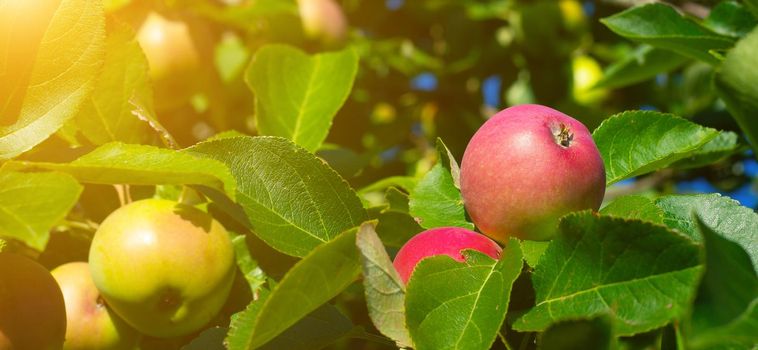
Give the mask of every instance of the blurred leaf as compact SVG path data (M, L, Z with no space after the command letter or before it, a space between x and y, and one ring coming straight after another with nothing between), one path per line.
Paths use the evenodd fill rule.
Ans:
M729 53L714 78L714 85L716 93L726 104L727 108L742 130L753 147L758 146L758 118L754 118L758 111L758 84L754 83L758 80L758 68L755 63L755 57L758 57L758 29L754 29L751 33L741 40L737 44Z
M226 6L219 6L216 2L218 1L202 0L189 2L188 7L191 11L199 15L221 23L239 28L245 30L256 31L256 25L260 20L281 14L287 14L296 15L298 12L297 5L294 0L267 0L245 1L242 5Z
M192 154L217 160L228 165L238 184L237 201L243 208L253 232L270 246L286 254L302 257L321 244L329 241L345 230L356 227L366 220L367 215L355 193L345 181L322 161L286 139L275 137L232 137L203 142L186 150Z
M744 36L748 33L758 24L758 20L749 11L744 5L736 1L722 1L712 8L707 18L703 21L703 25L714 32L723 35L738 38Z
M688 345L693 349L720 348L754 348L758 342L758 278L748 255L741 246L726 239L709 228L707 224L698 217L697 226L705 242L705 272L694 304Z
M188 344L182 347L181 350L225 350L226 348L223 343L225 337L228 329L223 327L212 327L203 331L194 339Z
M88 140L94 144L98 145L113 141L120 141L126 143L146 143L149 129L148 123L142 120L132 113L134 103L138 104L153 115L153 92L148 75L148 62L134 37L134 33L125 25L118 25L114 31L110 32L106 41L106 49L105 62L95 82L95 88L89 99L83 105L75 119L79 129Z
M458 165L452 155L442 141L438 138L437 142L438 162L418 183L411 194L409 204L410 212L417 220L422 227L427 229L446 226L453 226L473 229L474 225L466 219L463 202L459 188L458 180L460 171Z
M593 133L593 137L599 149L605 165L606 175L606 183L609 185L624 179L654 171L666 167L677 160L690 156L695 151L718 135L716 130L703 127L671 114L667 114L650 111L628 111L609 117Z
M408 331L405 324L405 287L393 265L381 241L371 225L363 224L357 235L357 245L361 253L361 257L363 273L363 281L369 315L373 323L381 333L396 341L398 347L408 347L412 345Z
M686 57L667 50L656 48L646 45L640 45L632 54L625 55L623 59L615 63L606 69L600 81L595 84L595 88L619 88L645 81L654 77L659 74L671 71L681 66L691 60Z
M538 265L540 259L549 245L550 241L535 241L525 240L521 242L521 246L523 251L524 258L527 263L530 267L534 267Z
M758 271L758 215L751 209L740 205L740 203L728 197L724 197L719 194L700 194L696 195L671 195L658 198L654 203L664 211L664 223L669 227L687 235L697 242L702 242L702 237L693 216L693 212L713 231L727 239L738 243L751 257L754 266Z
M655 205L651 199L641 195L628 195L617 198L600 210L600 214L628 219L632 219L659 224L663 224L663 220L664 213L662 209Z
M232 35L225 35L215 48L214 55L214 62L217 70L222 80L227 84L233 81L240 76L244 69L245 65L249 61L250 52L239 37Z
M266 276L250 253L249 249L246 243L246 235L235 235L232 240L235 252L236 263L246 280L254 297L257 297L262 287L266 281Z
M696 168L711 164L721 160L744 149L739 142L737 133L727 131L722 131L713 139L694 152L690 157L682 159L671 165L674 167L685 169Z
M131 145L113 142L101 146L89 153L69 163L51 163L45 162L11 161L4 164L3 169L15 170L20 169L42 169L60 171L71 175L81 182L97 184L120 184L143 185L173 184L178 185L202 185L217 189L234 198L236 184L232 175L224 164L210 159L205 159L183 152L144 145Z
M398 187L404 190L409 193L415 188L417 182L415 178L407 176L390 176L377 181L360 189L358 193L363 194L370 192L384 190L392 186Z
M486 255L474 250L465 250L466 262L460 263L445 255L430 257L423 260L416 266L407 286L406 303L407 325L416 349L490 349L504 320L510 299L512 285L521 272L523 264L521 248L518 239L511 239L502 253L500 260L496 261Z
M543 333L538 338L538 348L545 350L582 350L586 349L603 350L615 349L615 341L612 329L612 320L607 316L602 316L589 319L584 319L560 322L552 325Z
M758 0L743 0L743 2L748 8L757 19L758 17Z
M232 322L232 329L227 340L231 349L248 349L260 347L272 340L342 291L354 281L360 273L360 262L355 244L357 228L345 232L329 242L315 248L291 269L268 295L262 294L265 299L254 302Z
M514 323L513 328L518 331L543 331L553 323L566 320L589 318L610 313L615 324L615 330L619 335L626 336L649 331L662 326L683 315L687 310L700 274L697 245L685 237L660 226L644 222L598 215L586 211L567 215L561 220L560 227L561 233L551 243L535 270L532 279L536 295L536 305Z
M0 171L0 237L17 239L32 248L42 252L45 248L50 236L49 231L64 218L77 201L83 188L75 179L68 175L59 173L24 173L5 171Z
M45 1L6 0L0 4L0 94L0 159L9 159L27 151L47 138L74 116L92 91L95 78L103 61L104 52L105 20L101 1L77 0Z
M257 51L246 73L245 79L248 85L255 93L256 117L257 129L263 135L281 136L289 139L311 152L317 150L328 134L333 118L346 100L351 90L358 67L358 56L352 49L309 56L295 48L282 45L268 45Z
M604 24L611 30L620 36L656 47L677 52L682 55L717 65L720 61L708 51L730 48L733 44L733 39L713 33L681 15L671 6L661 3L652 3L631 8L600 20Z

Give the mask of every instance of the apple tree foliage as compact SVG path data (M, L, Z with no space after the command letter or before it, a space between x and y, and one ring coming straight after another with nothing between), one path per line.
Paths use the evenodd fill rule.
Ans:
M25 254L52 269L67 262L86 260L89 243L100 221L124 202L151 197L184 201L211 213L232 233L239 277L222 312L201 331L177 339L142 338L142 349L464 349L752 349L758 344L758 217L751 183L758 172L754 147L758 139L758 0L661 3L497 0L479 1L336 1L350 24L340 38L324 38L302 28L297 0L216 1L64 0L50 1L0 0L0 250ZM390 261L403 242L422 230L446 225L474 229L461 200L458 162L470 136L495 111L519 103L540 103L561 110L587 124L604 160L608 188L600 212L578 211L562 217L558 236L550 242L509 240L499 261L470 250L464 264L443 256L423 260L405 286ZM173 52L145 54L135 35L146 17L154 12L187 26L200 63L179 92L154 90L148 58ZM571 63L578 57L603 67L602 72ZM158 102L187 96L168 107Z

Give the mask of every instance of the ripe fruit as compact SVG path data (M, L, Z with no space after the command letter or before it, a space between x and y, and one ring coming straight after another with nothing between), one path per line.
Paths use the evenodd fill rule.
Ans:
M586 209L598 209L603 199L605 188L605 174L603 162L587 128L578 121L556 110L540 105L519 105L503 110L484 123L471 139L464 153L460 174L461 192L465 206L471 218L481 231L495 240L505 242L510 235L523 239L540 240L550 240L556 233L558 218L569 212Z
M196 208L166 200L146 199L123 206L112 213L102 222L93 239L89 257L90 270L95 284L110 307L128 323L142 333L156 337L172 337L185 335L197 330L208 322L217 314L227 298L236 272L232 244L227 232L220 223L207 214Z
M495 242L481 234L466 229L455 227L443 227L428 230L417 234L404 244L395 257L393 264L403 281L407 283L416 265L424 258L440 255L447 255L460 262L464 262L465 258L461 251L468 249L473 249L488 255L494 259L498 259L502 250Z
M170 20L153 12L148 15L137 34L137 39L146 57L149 67L149 74L155 90L155 102L157 108L166 109L175 108L188 100L194 91L195 83L200 60L198 51L194 43L188 26L184 21Z
M50 273L42 266L36 262L25 257L10 253L0 253L0 350L46 350L61 349L66 331L66 314L63 297L60 289Z
M66 309L67 325L64 350L83 350L87 349L116 350L130 350L136 348L139 337L138 333L107 307L92 279L88 264L84 262L72 262L57 267L51 273L58 283L63 294Z
M317 39L328 45L338 44L345 38L347 30L347 21L341 7L333 0L299 0L298 2L300 15L304 31L307 36L313 39Z

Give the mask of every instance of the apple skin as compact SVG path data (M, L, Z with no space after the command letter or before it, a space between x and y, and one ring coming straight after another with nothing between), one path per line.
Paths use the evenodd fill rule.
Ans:
M73 262L56 267L51 273L58 283L63 293L66 308L67 322L66 337L63 350L131 350L136 348L140 337L139 333L114 313L104 302L92 279L87 262Z
M299 0L298 3L299 12L302 22L304 32L309 38L321 40L325 45L336 45L344 41L347 31L347 21L342 9L334 0Z
M602 202L605 190L605 172L602 158L587 128L578 121L554 109L539 105L518 105L499 112L482 125L469 142L462 160L460 174L461 192L466 210L480 231L497 241L504 242L510 237L533 240L549 240L556 234L558 218L570 212L587 209L597 210ZM562 145L558 138L569 136L571 140L563 140L566 146Z
M20 255L0 251L0 350L62 350L66 329L66 314L63 296L61 291L53 277L43 266L32 260Z
M446 255L459 262L465 262L465 257L461 251L468 249L479 251L497 260L500 256L502 249L498 244L485 236L473 231L457 227L442 227L424 231L414 236L403 245L396 255L393 264L404 283L408 282L415 267L422 259L433 256Z
M177 108L188 101L197 88L197 78L200 67L200 56L192 37L188 24L182 21L168 19L155 12L150 12L147 16L136 36L137 40L145 55L149 66L149 73L155 92L155 102L156 108L165 110Z
M603 75L602 69L598 62L591 57L583 55L572 58L572 96L579 104L589 106L594 106L599 104L607 98L610 90L601 88L593 90L593 86L602 79Z
M89 257L89 263L94 283L109 306L129 324L141 333L160 338L183 336L198 330L212 319L219 311L228 297L236 271L233 248L228 233L221 224L209 215L194 207L166 200L156 199L145 199L123 206L112 213L102 222L93 239Z

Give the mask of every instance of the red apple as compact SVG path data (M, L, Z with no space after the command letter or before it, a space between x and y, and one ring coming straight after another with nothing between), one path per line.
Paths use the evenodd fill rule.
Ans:
M66 339L64 343L64 350L131 350L136 348L139 338L139 334L108 308L92 280L88 264L84 262L72 262L57 267L51 273L58 283L63 293L66 309L67 320Z
M460 262L465 262L465 257L461 252L466 249L472 249L486 254L494 259L499 259L502 249L492 240L476 232L457 227L443 227L432 229L419 233L406 242L397 253L393 263L402 280L407 283L416 265L424 258L440 255L446 255Z
M10 253L0 253L0 350L58 350L62 348L66 331L66 314L63 296L59 287L51 275L43 266L32 260L22 256Z
M129 324L143 334L163 338L183 336L198 330L206 324L218 313L228 297L236 271L233 248L230 237L222 225L206 213L194 207L166 200L147 199L134 202L117 209L102 222L93 239L89 257L89 264L94 282L109 306Z
M481 232L500 242L505 242L510 236L533 240L549 240L556 234L558 218L569 212L587 209L598 210L603 198L605 189L605 172L602 159L588 129L578 121L556 110L540 105L520 105L503 110L484 123L469 142L462 159L460 175L461 192L467 212Z

